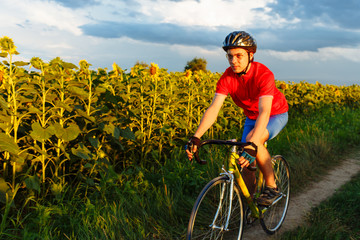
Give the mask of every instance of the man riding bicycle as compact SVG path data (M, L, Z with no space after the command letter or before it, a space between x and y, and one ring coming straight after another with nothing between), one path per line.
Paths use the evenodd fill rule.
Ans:
M192 145L192 149L186 149L189 160L192 160L193 155L200 143L200 138L212 125L215 121L227 95L230 95L235 104L242 108L246 117L242 138L241 142L252 142L253 144L246 147L238 162L243 168L243 176L247 186L252 194L255 190L255 172L246 169L255 159L264 176L266 186L257 201L259 205L269 206L280 194L275 183L274 174L271 163L271 157L265 146L265 142L275 137L285 126L288 120L288 105L284 95L276 88L274 76L272 72L264 65L258 62L254 62L254 57L257 47L255 39L249 34L243 31L236 31L229 34L225 39L223 43L223 47L230 65L226 70L217 83L216 92L211 104L205 112L195 133L189 140L188 145Z

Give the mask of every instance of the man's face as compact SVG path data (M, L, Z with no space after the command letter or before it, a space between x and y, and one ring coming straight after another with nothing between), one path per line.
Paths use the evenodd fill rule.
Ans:
M227 58L229 62L230 66L235 73L240 73L243 71L244 71L248 64L249 59L248 56L248 52L245 50L241 48L233 48L235 49L231 49L227 50ZM253 53L249 53L250 55L250 61L253 57Z

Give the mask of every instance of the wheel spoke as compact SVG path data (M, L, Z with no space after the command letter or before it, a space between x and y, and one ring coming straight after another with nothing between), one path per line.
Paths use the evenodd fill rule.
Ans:
M235 184L232 201L230 201L230 183L227 176L221 176L211 181L203 190L200 194L195 204L189 223L187 239L229 239L230 235L234 239L240 239L240 235L242 234L243 222L243 209L239 189ZM228 228L225 229L230 206L230 202L232 202L231 211Z

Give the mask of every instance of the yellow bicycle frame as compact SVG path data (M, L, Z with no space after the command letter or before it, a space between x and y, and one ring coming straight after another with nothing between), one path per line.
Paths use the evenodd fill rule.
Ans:
M231 172L234 176L236 182L240 188L242 192L242 193L246 200L248 205L251 209L252 217L259 218L260 216L259 208L257 207L252 198L246 185L238 167L236 161L240 158L239 154L236 153L236 151L232 150L230 154L230 155L227 168L229 172ZM258 172L256 194L260 194L263 183L263 176L261 171L257 170ZM266 209L262 210L266 212Z

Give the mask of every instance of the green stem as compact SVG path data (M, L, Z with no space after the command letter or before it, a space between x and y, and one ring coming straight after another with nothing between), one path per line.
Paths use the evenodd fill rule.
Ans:
M153 104L152 109L149 129L148 138L149 139L151 138L153 122L155 113L157 97L158 97L157 91L158 85L158 79L159 78L155 77L155 86L154 93Z
M13 78L13 73L12 58L12 54L9 54L10 67L9 78L11 85L11 91L10 89L11 96L11 100L13 108L12 111L12 115L11 120L14 138L13 138L16 145L17 141L17 137L18 127L19 126L18 121L17 114L18 116L17 108L18 110L16 95L16 83L14 79ZM15 160L12 164L12 185L13 189L15 187L16 171L16 163ZM10 135L10 131L8 134ZM10 159L10 154L9 157Z
M91 111L92 95L92 80L91 73L89 70L89 88L88 103L87 110L87 114L89 117L91 112L90 109Z
M42 102L42 113L40 121L41 125L41 126L44 130L46 127L46 83L44 71L43 66L41 66L41 86L42 94L41 98ZM46 152L45 143L43 139L41 146L42 152L40 160L41 161L42 169L42 183L46 182L45 181L45 171L46 167L45 166L45 162L46 158L44 153Z
M61 91L60 92L60 102L64 103L65 99L64 86L64 73L65 72L61 71L61 77L59 82ZM57 151L58 164L62 163L61 162L60 158L61 152L61 147L63 144L63 140L59 138L57 141L57 148L56 153ZM59 110L59 123L62 128L64 127L64 121L63 117L64 115L64 111L65 111L63 107L62 106ZM56 167L55 173L55 177L58 178L59 176L59 169L62 167L58 165ZM65 180L63 177L61 180L62 185L63 183L64 185ZM65 165L62 170L65 175Z

